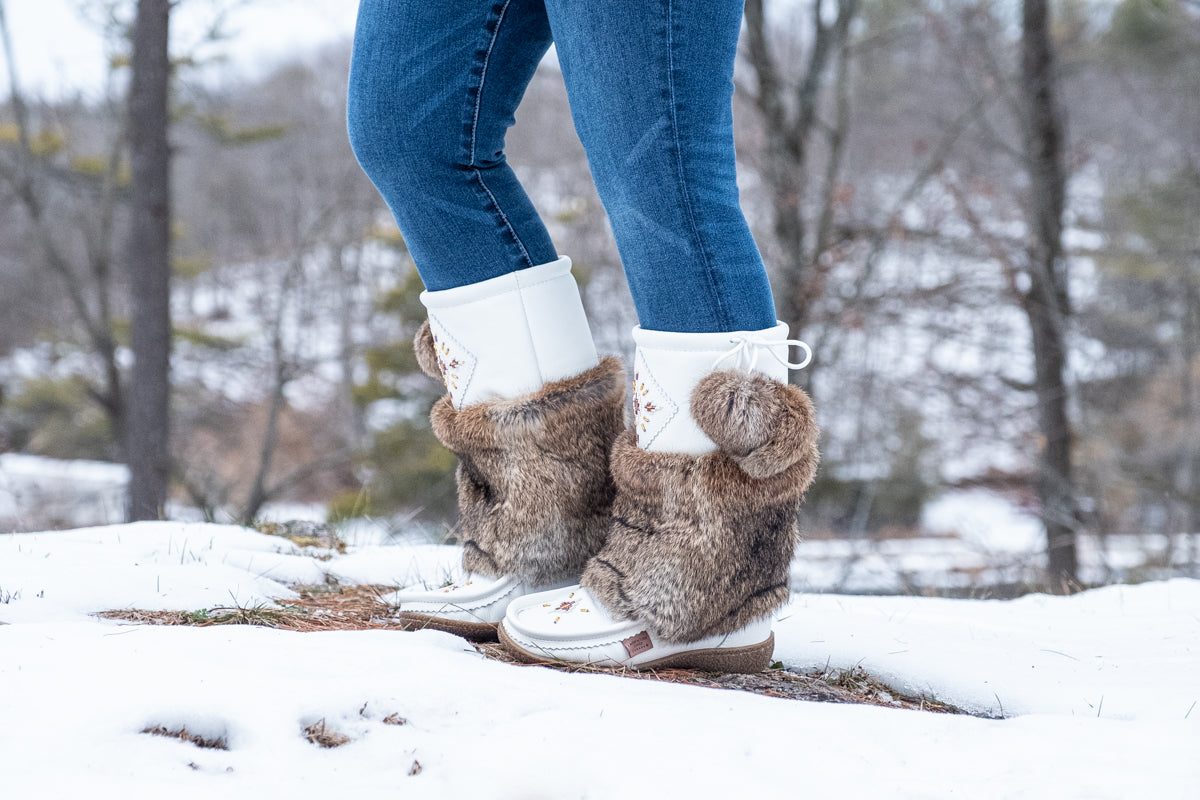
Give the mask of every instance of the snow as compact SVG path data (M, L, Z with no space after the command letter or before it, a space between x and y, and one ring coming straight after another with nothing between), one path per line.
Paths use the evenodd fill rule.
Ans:
M292 596L288 584L336 576L347 582L438 581L455 570L453 548L401 543L361 545L338 555L232 526L171 523L142 524L0 537L0 689L0 769L6 798L108 797L250 798L343 796L355 791L402 792L405 797L590 798L795 796L882 797L1194 797L1200 767L1200 581L1184 580L1108 587L1067 598L1032 595L1012 602L800 594L778 615L776 656L790 668L809 671L861 667L899 691L937 698L1003 720L858 706L819 704L619 677L516 667L485 659L460 638L436 632L376 631L301 633L233 626L195 628L136 626L87 616L108 608L179 609L265 604ZM228 750L208 749L140 732L158 725L224 740ZM305 739L303 728L321 722L352 740L338 749L319 749Z
M1024 511L1000 495L983 488L945 492L922 508L922 529L936 535L953 535L987 550L997 552L1038 552L1044 545L1044 529L1039 519L1033 514Z
M296 598L290 584L324 584L329 576L343 583L409 585L425 579L439 583L459 575L454 548L429 545L354 548L340 557L330 550L301 548L288 540L235 526L198 523L145 522L75 530L0 536L0 599L10 595L8 604L0 606L0 622L80 620L95 612L114 609L185 610L219 607L274 606L274 600Z
M782 613L776 629L776 658L797 671L861 667L874 677L907 694L930 696L977 714L996 716L1055 714L1123 719L1181 720L1200 699L1200 581L1179 579L1136 586L1113 585L1069 598L1031 595L1012 601L955 600L932 598L825 596L798 596ZM1191 715L1200 720L1200 708Z
M12 453L2 453L0 457L0 523L10 526L19 526L23 520L33 518L44 521L48 516L68 526L103 524L120 520L124 516L128 470L124 465L105 462L55 459Z
M131 608L147 610L197 609L217 606L273 604L272 600L297 596L286 584L323 582L325 574L314 556L298 554L299 548L286 539L270 537L235 526L149 522L54 532L0 536L0 599L9 594L14 598L0 608L0 621L11 622L80 619L96 611Z

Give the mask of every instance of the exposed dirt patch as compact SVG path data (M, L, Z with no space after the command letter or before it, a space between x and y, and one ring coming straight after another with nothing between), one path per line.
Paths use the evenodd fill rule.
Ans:
M967 713L951 705L927 698L901 695L874 678L857 666L852 670L830 673L822 677L828 679L831 686L850 692L853 696L869 698L874 704L906 707L921 710L945 713Z
M497 643L476 643L476 648L487 657L513 665L550 668L562 671L613 674L639 679L664 681L705 687L746 691L766 696L823 702L864 704L945 713L965 713L955 707L927 698L902 695L888 688L860 669L812 674L800 674L781 669L770 669L758 674L725 674L673 669L641 671L554 662L523 664L512 657ZM146 624L203 626L229 624L248 624L304 632L380 629L406 630L407 626L380 597L394 589L387 586L299 587L300 598L278 608L217 608L191 612L119 610L97 614L102 618ZM393 715L383 721L389 724L404 724L403 718Z
M477 649L493 659L520 666L545 667L561 671L612 674L638 679L654 680L713 688L741 690L766 696L823 702L864 704L945 713L966 713L950 705L920 697L905 696L892 691L860 670L808 675L773 667L758 674L712 673L694 670L674 669L635 671L631 669L604 667L549 661L530 664L518 661L497 643L475 644Z
M164 726L150 726L140 732L146 734L181 740L202 748L211 749L228 750L228 745L223 737L207 738L190 732L184 727L177 729L170 729Z

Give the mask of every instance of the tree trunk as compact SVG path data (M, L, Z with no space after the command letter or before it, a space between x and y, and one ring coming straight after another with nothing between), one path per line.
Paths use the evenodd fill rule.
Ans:
M1066 374L1066 320L1070 312L1065 263L1062 244L1062 224L1066 183L1063 153L1063 113L1056 100L1056 79L1047 0L1023 0L1022 15L1021 93L1024 116L1024 149L1030 181L1029 215L1030 243L1028 252L1030 285L1022 300L1030 324L1035 364L1035 388L1038 410L1038 425L1044 443L1038 457L1035 484L1047 532L1048 575L1050 588L1064 591L1077 584L1075 495L1072 480L1071 441Z
M170 73L168 42L170 0L138 0L134 33L130 98L130 121L132 180L132 224L130 251L133 366L128 398L127 456L130 469L129 520L160 519L165 506L170 471L169 438L170 278L170 156L168 140L168 92Z
M278 445L280 418L286 404L285 390L290 378L283 342L283 309L285 300L281 298L278 312L275 316L272 335L273 377L272 390L264 434L260 448L258 466L246 504L242 510L239 519L242 524L249 525L255 521L262 507L270 499L271 491L266 487L276 449Z

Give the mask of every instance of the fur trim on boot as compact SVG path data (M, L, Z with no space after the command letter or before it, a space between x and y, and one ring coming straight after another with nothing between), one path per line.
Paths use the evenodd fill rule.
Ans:
M604 549L590 561L580 582L618 618L638 619L667 642L689 642L729 633L771 614L788 599L788 570L798 536L796 513L816 471L818 430L811 401L802 390L759 374L730 370L714 372L699 381L691 397L692 413L703 432L717 444L719 451L697 456L639 450L632 430L621 434L614 446L610 465L617 490L611 531Z
M457 470L460 532L464 547L463 565L469 572L491 577L512 576L535 586L578 575L607 538L614 488L608 470L609 449L624 424L625 380L620 361L610 356L591 369L568 379L551 382L534 392L509 400L488 400L455 410L448 395L438 400L430 413L435 436L460 459ZM419 364L429 374L441 378L433 337L426 322L414 341Z

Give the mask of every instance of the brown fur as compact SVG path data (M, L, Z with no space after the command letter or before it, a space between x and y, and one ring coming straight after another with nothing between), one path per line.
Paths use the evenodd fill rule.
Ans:
M427 319L421 325L414 339L414 349L418 364L425 374L440 381L444 381L439 367L432 332Z
M788 598L788 570L798 535L795 515L818 467L817 428L811 401L802 390L764 377L731 370L710 374L698 384L692 398L692 413L701 427L722 449L702 456L649 452L638 449L632 430L621 434L614 446L610 465L618 492L613 509L613 523L606 546L589 563L581 582L619 617L640 619L666 641L688 642L735 630L778 609Z
M436 402L431 413L434 434L460 458L457 473L461 536L464 544L463 566L471 572L494 577L512 575L535 584L575 577L603 544L608 532L614 489L608 470L609 447L624 425L625 379L619 360L610 357L578 376L548 384L537 391L515 399L486 401L455 410L448 395ZM433 355L431 337L419 334L415 346L423 369Z

